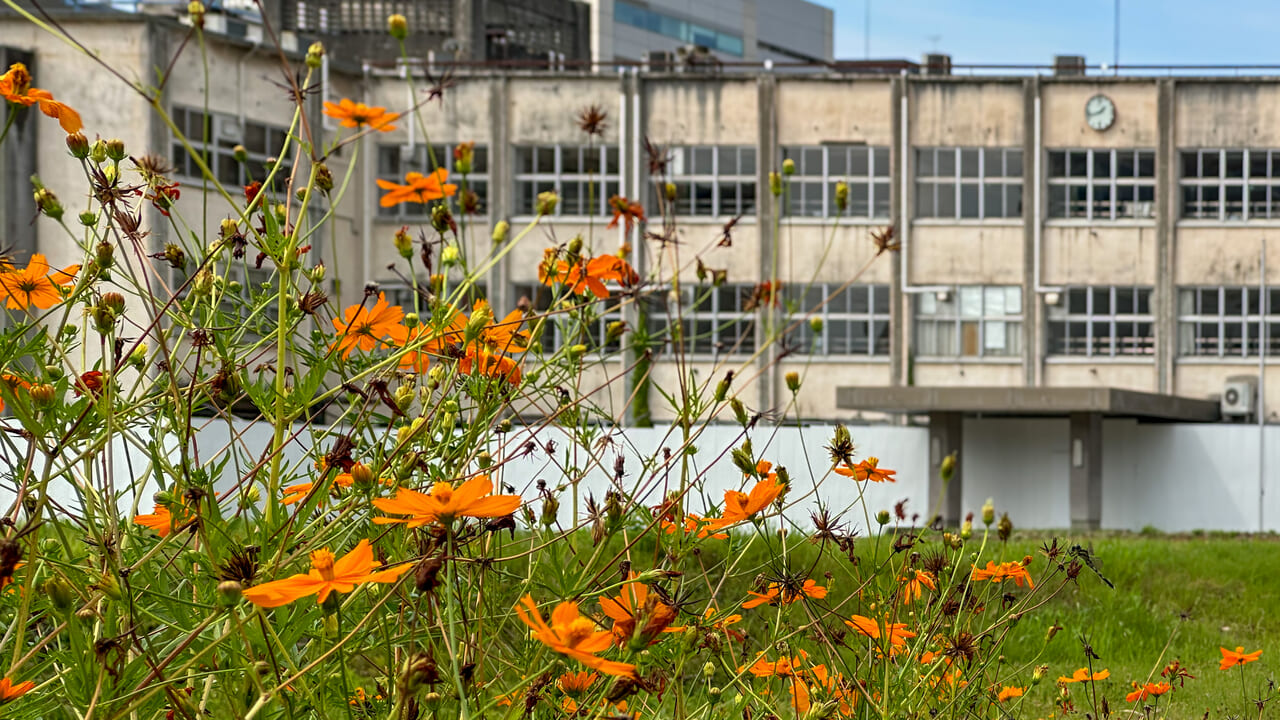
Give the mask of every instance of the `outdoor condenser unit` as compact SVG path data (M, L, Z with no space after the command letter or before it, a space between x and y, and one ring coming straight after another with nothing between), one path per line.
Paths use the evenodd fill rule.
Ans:
M1223 417L1232 418L1246 417L1255 413L1257 393L1257 377L1250 375L1240 375L1227 378L1220 399L1220 412Z

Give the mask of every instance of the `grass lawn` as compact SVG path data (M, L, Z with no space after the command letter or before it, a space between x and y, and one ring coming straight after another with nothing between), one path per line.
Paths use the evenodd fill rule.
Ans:
M1021 718L1046 717L1055 712L1056 679L1086 665L1081 637L1086 637L1097 655L1093 669L1110 669L1111 677L1097 686L1107 698L1114 716L1141 716L1141 704L1133 706L1123 701L1132 681L1160 681L1159 671L1176 658L1197 678L1158 700L1159 716L1175 718L1226 717L1266 717L1250 704L1248 713L1242 695L1240 669L1219 670L1220 647L1265 650L1260 661L1245 666L1245 674L1250 700L1271 694L1267 687L1280 656L1280 536L1182 535L1099 533L1072 536L1062 533L1060 543L1090 545L1104 575L1116 585L1112 590L1086 569L1079 576L1077 586L1068 585L1041 608L1027 614L1004 645L1004 656L1020 685L1028 685L1034 665L1049 665L1047 676L1030 689L1014 716ZM1046 565L1039 548L1053 533L1015 532L1007 549L987 548L1007 560L1032 554L1037 577ZM758 544L742 560L738 572L769 570ZM794 560L802 562L813 546L804 541L791 546ZM1079 717L1085 717L1084 686L1076 685L1073 693ZM725 597L744 596L747 587L731 582L725 586ZM862 538L859 551L869 561L875 540ZM1046 645L1046 630L1055 624L1064 628ZM818 565L813 578L841 559L833 559ZM840 593L839 570L830 591ZM890 543L882 540L881 557ZM978 528L972 544L982 535Z

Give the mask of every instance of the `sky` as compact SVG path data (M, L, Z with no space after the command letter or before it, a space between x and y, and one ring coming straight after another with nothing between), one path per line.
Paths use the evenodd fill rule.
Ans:
M1119 64L1182 65L1280 64L1280 44L1273 39L1280 27L1280 0L813 0L835 10L835 58L840 59L864 59L866 3L870 1L870 57L878 59L919 59L924 52L950 53L955 64L1049 64L1057 54L1084 55L1090 65L1113 62L1115 3L1119 2Z

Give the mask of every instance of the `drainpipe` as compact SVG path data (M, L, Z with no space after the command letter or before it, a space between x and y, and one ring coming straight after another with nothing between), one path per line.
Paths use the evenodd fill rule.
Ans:
M909 191L911 178L909 170L912 166L910 158L909 111L909 85L904 72L903 77L903 92L900 101L900 162L901 166L900 179L901 215L900 242L900 282L901 292L905 294L919 294L949 290L949 286L936 285L928 286L911 286L909 279L909 261L910 255L909 238L911 225L906 200L909 196Z
M1267 303L1266 260L1266 240L1264 236L1261 245L1259 266L1260 270L1259 289L1260 330L1259 341L1259 370L1257 408L1258 440L1259 447L1258 468L1258 533L1264 532L1265 459L1265 431L1266 409L1265 393L1266 381L1265 375L1266 367L1266 349L1268 331L1266 319Z
M1042 195L1043 184L1041 167L1043 151L1041 109L1041 99L1038 90L1034 102L1034 154L1032 161L1034 183L1033 188L1033 272L1034 290L1037 295L1052 292L1062 292L1062 287L1046 287L1042 285L1042 215L1043 210Z

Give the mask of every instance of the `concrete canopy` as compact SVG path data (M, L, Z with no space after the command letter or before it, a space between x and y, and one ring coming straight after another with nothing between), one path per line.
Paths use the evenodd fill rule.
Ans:
M836 392L837 408L915 414L944 412L988 416L1068 416L1081 413L1094 413L1110 417L1129 417L1148 420L1192 422L1215 422L1219 420L1219 404L1215 401L1105 387L1057 388L1030 387L837 387Z

